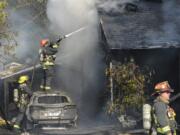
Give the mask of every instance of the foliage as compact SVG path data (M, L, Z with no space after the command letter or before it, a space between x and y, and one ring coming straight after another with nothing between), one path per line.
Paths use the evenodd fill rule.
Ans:
M123 63L117 63L113 65L112 69L109 69L109 77L112 77L113 79L114 87L113 85L114 93L114 101L112 105L112 103L108 103L108 112L110 113L115 112L121 115L122 114L126 114L127 112L127 110L135 109L137 110L141 110L142 105L145 101L145 96L146 84L149 83L150 83L151 73L152 72L145 71L137 65L135 63L133 59L130 59L130 61L127 61L122 64Z
M28 7L28 9L32 9L33 12L31 12L34 17L30 18L28 22L27 22L22 26L26 26L28 25L36 19L36 20L38 19L42 21L44 17L46 8L45 9L47 0L0 0L0 65L3 64L3 65L13 58L14 61L15 57L15 51L16 47L18 44L15 37L18 35L18 31L17 31L11 27L12 25L8 17L9 17L11 13L22 11Z
M23 7L30 6L37 9L38 11L39 9L39 11L44 9L46 5L47 1L48 0L17 0L17 5L16 5L18 9L18 7L22 7L25 6Z
M45 26L46 25L48 21L47 22L46 12L47 0L8 0L11 10L12 10L18 14L23 12L24 11L28 11L29 13L29 15L26 15L29 17L25 23L24 23L22 27L24 26L25 27L35 22L37 24Z
M7 2L4 0L5 1L0 1L0 24L1 28L3 24L4 25L6 23L7 17L7 13L5 11L6 5L7 7Z
M16 1L20 4L21 3L30 3L35 2L36 4L36 2L40 3L47 2L47 0L18 0Z
M5 10L7 6L7 1L5 0L1 1L0 2L0 37L2 35L6 28L5 25L6 27L7 18L7 14Z
M14 46L16 43L14 39L14 34L11 30L10 32L10 27L8 21L8 13L7 9L8 5L8 0L1 0L0 3L0 50L1 56L0 58L2 63L4 63L4 60L2 59L6 59L5 56L6 55L14 55L15 46ZM3 58L2 56L3 54Z

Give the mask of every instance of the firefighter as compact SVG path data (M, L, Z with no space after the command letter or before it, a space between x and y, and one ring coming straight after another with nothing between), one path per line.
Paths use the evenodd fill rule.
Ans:
M51 82L54 75L54 68L55 64L56 54L58 52L59 44L59 42L63 39L61 38L54 43L50 43L49 39L45 39L41 40L41 47L39 51L40 61L41 66L43 70L43 78L41 82L40 88L45 91L50 90L51 90Z
M156 100L155 98L152 111L153 117L153 125L156 130L157 134L160 135L176 135L177 124L175 118L176 114L174 110L169 106L170 96L171 92L175 91L170 87L168 81L162 81L164 82L157 83L155 86L155 92L151 95L156 96Z
M14 101L16 104L19 111L17 117L13 118L12 123L13 123L13 127L16 131L20 131L21 130L21 126L20 126L23 119L24 119L26 108L29 102L30 98L32 95L32 91L31 91L29 86L28 83L29 77L27 75L23 75L19 77L18 82L18 88L14 89L14 93L13 91L14 97Z

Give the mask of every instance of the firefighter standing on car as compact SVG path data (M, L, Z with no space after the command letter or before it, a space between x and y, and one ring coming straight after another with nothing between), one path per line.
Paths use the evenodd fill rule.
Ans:
M16 89L14 89L14 101L16 104L19 111L17 117L16 117L12 120L13 126L15 130L19 130L20 132L21 128L20 126L23 119L25 115L26 108L29 102L31 95L32 97L32 92L30 88L28 83L29 77L27 75L23 75L19 77L18 82L18 88Z
M39 51L40 61L41 66L43 70L43 78L41 82L40 88L45 91L50 90L51 90L51 81L54 75L54 68L56 56L56 54L58 51L58 49L60 45L61 40L71 36L74 34L75 34L85 29L87 27L80 27L82 28L78 29L77 30L63 36L60 36L58 40L57 41L52 43L49 39L45 39L41 40L40 45L41 43L41 47Z
M60 39L55 42L57 43L52 43L48 40L50 39L45 39L41 40L41 47L39 51L40 61L41 66L43 70L43 78L41 82L40 88L45 91L50 90L51 90L51 82L54 75L54 70L56 55L57 51L58 53L59 43L62 39L61 37Z
M156 130L157 134L160 135L176 135L177 124L175 118L176 114L174 110L169 106L170 96L171 92L175 91L172 89L171 88L167 80L163 82L157 83L155 86L155 92L151 95L156 96L157 96L155 100L152 108L153 120L153 125Z

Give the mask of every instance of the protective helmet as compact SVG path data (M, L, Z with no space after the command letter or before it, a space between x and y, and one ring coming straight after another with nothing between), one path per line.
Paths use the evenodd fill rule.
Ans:
M162 81L164 82L157 83L154 88L155 92L151 95L159 94L157 93L170 92L174 92L174 91L170 86L168 82L169 81Z
M41 47L43 47L49 43L49 39L42 39L40 42Z
M24 82L29 80L29 77L26 75L22 75L24 76L20 76L18 82L18 83L22 84L20 83L24 83Z

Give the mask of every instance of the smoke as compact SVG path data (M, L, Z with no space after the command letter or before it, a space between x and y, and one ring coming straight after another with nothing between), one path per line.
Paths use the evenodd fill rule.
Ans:
M175 0L170 0L172 1L164 1L162 9L164 18L164 21L163 30L165 34L165 39L171 41L179 41L179 37L180 35L178 34L176 20L178 23L178 19L177 21L176 16L179 20L180 15L179 17L178 11L180 13L179 7L176 6L176 4Z
M103 78L104 69L102 61L103 56L101 50L99 46L98 37L98 16L97 11L95 5L95 1L91 0L92 1L86 0L49 0L47 6L47 16L51 23L50 30L55 32L57 36L66 34L76 30L82 27L85 27L85 30L79 32L61 41L60 51L58 53L56 62L60 65L60 70L58 71L58 75L61 81L60 87L62 87L73 97L81 111L81 116L86 114L92 115L97 109L97 103L98 95L101 91L102 87L102 82L101 78Z
M77 104L81 111L83 109L82 115L95 115L99 108L98 103L98 98L104 90L104 63L102 60L104 57L102 50L100 48L98 38L98 30L99 20L96 7L96 0L49 0L47 4L47 11L46 11L49 22L44 25L41 21L40 15L31 7L18 9L19 10L13 10L14 5L8 9L10 14L9 19L12 25L12 31L17 32L16 39L18 45L16 49L16 57L23 63L33 63L34 59L38 59L39 41L43 38L49 38L53 41L56 41L59 37L72 32L82 27L85 27L85 29L61 41L59 50L56 61L57 65L61 65L56 74L58 79L53 79L57 86L61 88L71 96Z
M162 18L158 18L158 21L163 23L157 25L160 25L160 28L156 29L156 31L154 30L148 32L147 35L149 41L147 42L151 42L158 45L161 44L168 44L175 45L179 44L179 42L180 32L178 28L179 26L180 14L179 16L180 10L178 1L174 0L168 1L169 0L165 0L160 4L163 6L158 6L161 8L158 12L157 14L159 14L163 17Z
M39 16L36 12L37 16L35 14L31 8L27 8L13 9L14 5L10 5L8 9L9 14L8 18L11 25L11 30L16 34L15 39L17 43L17 46L15 50L15 56L18 60L18 62L29 64L35 63L34 62L34 60L38 58L38 54L39 44L40 39L44 37L48 37L49 34L45 28L38 22Z
M97 0L96 3L98 7L98 8L106 12L120 12L120 13L124 11L124 5L127 3L133 3L138 1L140 0Z

